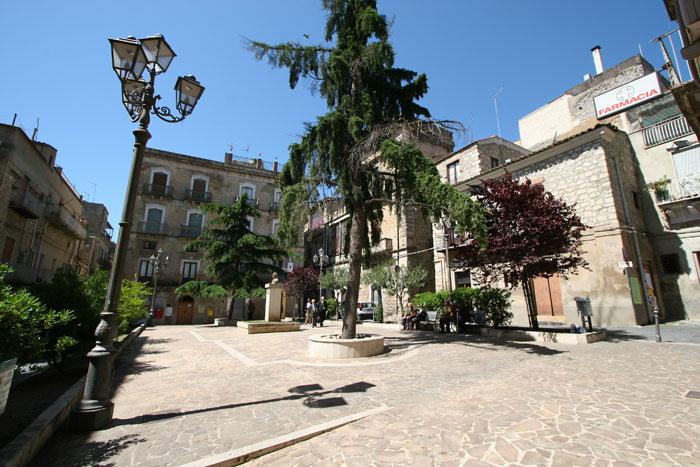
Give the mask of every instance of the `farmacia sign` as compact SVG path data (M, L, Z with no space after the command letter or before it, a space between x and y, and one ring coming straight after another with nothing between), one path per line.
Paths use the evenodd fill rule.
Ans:
M594 104L597 118L601 119L628 109L662 95L658 73L652 73L606 92L598 96L594 97Z

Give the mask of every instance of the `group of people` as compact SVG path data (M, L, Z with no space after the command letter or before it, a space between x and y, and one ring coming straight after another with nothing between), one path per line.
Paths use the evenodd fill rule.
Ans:
M319 302L317 304L316 299L307 300L306 309L305 324L312 324L312 327L316 327L318 325L323 328L323 323L325 319L326 314L325 303L324 297L321 297Z
M438 315L437 320L438 321L441 333L450 333L450 324L455 322L456 315L460 314L453 303L449 299L444 301L442 309ZM402 319L403 330L417 330L419 323L427 318L427 312L422 308L418 310L415 309L412 303L407 303L407 309Z

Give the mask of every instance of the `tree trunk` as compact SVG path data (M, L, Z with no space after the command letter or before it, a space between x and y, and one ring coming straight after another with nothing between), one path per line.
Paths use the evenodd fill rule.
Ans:
M521 282L522 284L524 294L527 308L529 322L532 329L537 329L539 328L537 316L537 309L534 294L534 290L532 282L530 279L526 279Z
M234 310L235 299L233 296L233 292L231 292L229 296L230 300L228 308L227 317L229 321L229 322L233 320L233 316Z
M366 214L363 208L356 206L353 214L350 234L349 257L349 270L345 304L346 304L343 317L342 334L341 338L348 339L356 338L356 312L359 295L359 291L362 259L362 239L367 237L367 221Z

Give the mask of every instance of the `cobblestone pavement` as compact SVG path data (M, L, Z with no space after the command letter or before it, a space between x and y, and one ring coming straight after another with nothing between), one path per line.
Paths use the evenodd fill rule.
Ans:
M121 384L115 395L115 424L109 429L81 436L64 433L54 438L36 460L34 465L180 465L369 409L388 406L384 411L254 460L252 465L552 465L557 466L700 465L700 400L686 397L688 390L700 390L700 345L677 343L660 344L619 334L613 340L584 346L540 345L527 342L494 341L472 336L459 336L382 330L391 350L380 356L359 361L321 364L305 356L308 335L329 331L325 328L292 333L246 335L240 329L199 326L163 326L144 331L133 365L118 372Z
M700 321L683 320L660 324L660 334L664 342L676 342L695 343L700 345ZM656 341L656 330L654 325L647 325L645 326L637 326L608 328L609 332L612 336L625 336L628 338L636 338Z

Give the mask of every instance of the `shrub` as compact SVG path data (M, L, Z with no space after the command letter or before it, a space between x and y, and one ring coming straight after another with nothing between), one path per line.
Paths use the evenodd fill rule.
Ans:
M483 287L478 289L474 302L475 307L485 311L486 324L496 327L504 326L510 324L513 317L510 307L510 293L508 290L489 287Z
M326 316L327 318L336 316L338 304L337 300L333 298L328 298L330 299L325 300L326 312Z
M441 291L437 292L425 292L417 294L413 297L412 304L417 308L424 308L427 310L440 310L444 302L448 297L447 291Z
M381 305L377 305L375 309L375 313L374 320L378 322L383 322L383 309Z
M479 289L471 288L456 288L450 293L449 298L459 307L463 307L466 309L474 309L474 301L479 294Z
M26 290L13 288L4 282L4 277L13 270L8 266L0 263L0 361L9 358L17 358L18 365L34 362L43 355L55 364L55 358L77 343L75 339L64 334L63 329L69 325L74 319L73 313L68 310L56 311L45 306L41 301Z

